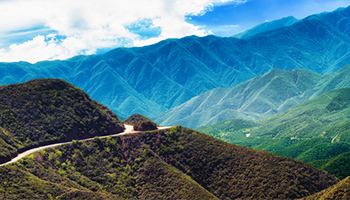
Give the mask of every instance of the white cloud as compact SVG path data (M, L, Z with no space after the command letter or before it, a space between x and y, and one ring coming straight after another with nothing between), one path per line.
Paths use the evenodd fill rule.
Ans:
M0 34L7 34L14 31L25 30L41 26L55 31L58 35L39 35L24 43L18 44L14 44L9 47L0 50L0 60L5 62L22 60L32 62L36 62L42 60L65 59L80 54L91 54L100 48L104 48L122 46L139 46L154 43L167 38L177 38L189 35L196 35L203 36L212 32L201 27L190 24L185 21L186 15L200 15L210 10L213 5L229 2L234 2L241 3L246 1L238 0L130 0L126 1L122 0L16 0L8 0L6 1L0 1ZM147 38L146 39L126 28L128 26L144 19L151 20L152 24L151 28L158 27L160 34L155 37ZM59 36L65 36L59 40Z

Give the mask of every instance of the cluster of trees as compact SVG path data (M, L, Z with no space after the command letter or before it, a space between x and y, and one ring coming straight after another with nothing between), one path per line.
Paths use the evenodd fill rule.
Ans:
M135 134L103 139L98 138L88 141L74 141L70 144L44 150L33 154L15 163L0 168L0 188L4 188L0 193L0 198L19 198L25 196L29 198L55 198L59 197L74 198L74 196L105 199L131 198L150 199L203 199L268 198L296 198L308 196L337 183L338 179L331 175L300 162L268 153L226 143L204 134L193 130L181 127L175 127L170 129L137 133ZM19 181L23 176L27 179L23 183Z
M139 114L134 114L125 120L124 121L125 124L128 124L133 125L134 130L139 131L145 131L152 130L156 130L158 126L157 124L146 117Z
M60 141L68 141L74 139L91 137L108 134L122 132L124 128L123 124L114 113L113 113L106 107L89 98L87 94L79 89L62 80L56 79L38 79L21 84L17 84L0 87L0 149L11 149L0 155L0 159L6 160L10 158L15 154L17 149L20 152L36 146L47 144Z

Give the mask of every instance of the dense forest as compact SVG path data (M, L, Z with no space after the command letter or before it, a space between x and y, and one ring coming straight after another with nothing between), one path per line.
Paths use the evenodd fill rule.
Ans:
M163 199L217 199L252 198L258 199L265 198L277 198L281 199L306 197L337 183L338 179L331 175L301 162L260 151L227 143L193 130L181 127L176 127L165 130L143 132L102 139L98 138L88 141L74 141L69 144L36 152L16 163L0 167L0 181L0 198L35 198L39 199L50 198L95 198L108 199L112 198Z
M0 159L1 162L8 160L19 152L38 146L56 142L69 141L73 139L79 139L121 132L124 130L124 125L113 112L106 107L91 99L85 92L70 84L62 80L56 79L37 79L21 84L16 84L0 87L0 150L1 148Z

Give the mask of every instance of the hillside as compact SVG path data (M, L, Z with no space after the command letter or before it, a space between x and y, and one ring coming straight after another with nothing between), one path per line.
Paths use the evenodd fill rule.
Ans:
M347 152L328 159L319 160L311 162L310 165L312 165L318 168L326 171L336 176L340 179L343 179L347 177L350 173L349 174L350 168L350 149L349 144L344 144L345 148L344 148L340 150L344 150L341 152Z
M0 161L3 162L9 160L18 153L34 147L46 144L84 138L121 132L124 130L124 126L117 116L104 106L91 99L85 92L62 80L56 79L39 79L20 84L15 84L0 87L0 150L1 148Z
M308 199L312 200L317 199L350 199L350 177L348 177L337 184L331 187L313 195L302 199Z
M133 125L133 129L136 131L143 131L152 130L156 130L158 126L157 124L146 117L139 114L133 114L125 120L123 121L126 125L127 124Z
M277 69L244 82L232 88L217 88L195 97L181 105L171 109L155 118L154 120L160 124L173 125L181 125L196 129L200 126L214 124L226 119L232 119L239 118L247 120L256 121L280 113L297 104L334 89L346 87L350 87L350 66L347 66L332 74L323 76L304 69L288 71Z
M337 178L325 172L314 168L301 162L268 153L226 143L204 134L190 129L179 127L175 127L167 130L138 133L102 139L97 138L85 142L76 141L72 143L35 153L18 162L0 168L0 198L8 198L15 199L23 197L30 198L66 198L79 197L92 198L97 197L102 199L115 198L150 199L224 199L245 198L265 199L277 198L281 199L306 197L324 189L338 182Z
M335 174L340 178L343 178L350 175L348 170L349 166L334 165L330 168L322 167L322 162L326 159L331 159L343 153L350 151L349 145L350 143L349 137L350 99L350 88L344 88L331 91L312 99L299 104L278 115L262 120L256 123L251 123L244 127L240 127L229 121L224 122L211 126L200 127L199 130L231 143L252 147L257 149L264 150L280 155L297 159L304 162L309 162L314 165ZM347 163L346 160L341 163Z
M256 76L264 74L274 69L282 69L287 70L304 68L320 74L330 74L350 63L350 32L348 28L350 23L350 8L340 9L333 12L310 16L291 25L269 31L244 39L214 37L216 36L198 37L192 36L179 39L169 39L150 46L135 48L119 48L101 55L80 56L64 61L48 61L31 64L23 62L11 63L0 63L0 85L23 82L38 78L60 78L84 90L94 99L107 106L119 115L126 116L136 113L149 117L155 116L183 103L198 95L218 87L227 88L232 87Z

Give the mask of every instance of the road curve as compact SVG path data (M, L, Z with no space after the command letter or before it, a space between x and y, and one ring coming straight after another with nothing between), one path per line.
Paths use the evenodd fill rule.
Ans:
M18 156L12 159L12 160L2 164L0 164L0 166L3 166L8 164L13 163L28 155L29 155L37 151L38 151L49 148L66 144L73 142L71 141L67 142L65 142L52 144L39 147L28 150L17 155ZM95 137L104 138L116 136L128 134L137 133L142 131L134 131L132 125L126 125L125 123L125 131L123 132L111 135L101 136L97 136ZM170 128L172 127L158 127L158 130L161 130ZM80 140L78 141L85 141L94 139L94 136L93 138L89 138Z

